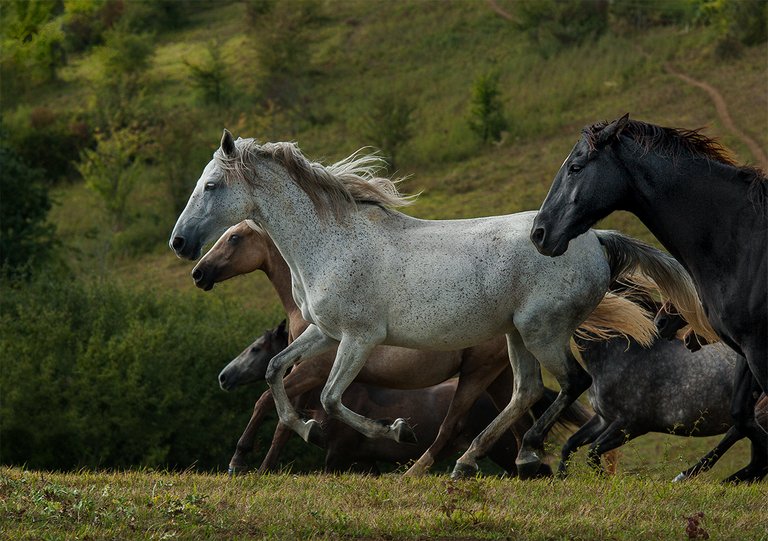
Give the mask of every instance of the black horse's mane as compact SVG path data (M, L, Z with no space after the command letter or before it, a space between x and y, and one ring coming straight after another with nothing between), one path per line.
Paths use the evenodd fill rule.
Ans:
M704 135L701 128L691 130L687 129L663 127L635 120L629 120L621 133L631 138L647 152L652 150L669 157L675 159L684 153L711 160L734 167L739 172L738 177L749 183L749 196L752 201L765 208L768 203L768 177L760 168L748 165L739 165L735 160L732 153L717 140ZM599 132L611 123L610 121L601 121L585 128L583 133L590 149L594 151Z

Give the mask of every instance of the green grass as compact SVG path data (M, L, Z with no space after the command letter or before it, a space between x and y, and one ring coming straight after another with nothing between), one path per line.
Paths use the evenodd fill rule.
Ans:
M697 481L676 485L630 475L603 479L580 474L563 481L541 480L528 482L492 477L454 483L444 475L413 479L390 475L374 478L351 475L337 476L283 474L232 478L222 475L152 472L83 472L66 474L4 469L0 470L0 535L9 539L295 539L299 538L364 539L686 539L687 517L698 517L700 527L713 539L766 539L768 528L768 500L763 486L729 486Z

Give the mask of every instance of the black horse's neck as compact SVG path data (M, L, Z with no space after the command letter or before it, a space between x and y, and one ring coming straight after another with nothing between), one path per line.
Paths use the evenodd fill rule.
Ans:
M644 154L630 144L621 144L620 156L631 178L632 188L627 210L637 215L662 244L691 274L707 311L720 312L730 293L752 281L743 265L746 260L752 265L761 258L765 259L766 217L760 203L750 198L750 183L739 168L701 157L682 154L672 158L660 156L651 150Z
M738 168L700 157L682 156L671 158L658 156L652 151L641 157L635 149L622 149L621 156L632 176L632 197L627 210L636 214L665 247L693 274L699 266L711 264L720 269L730 266L733 251L743 248L744 235L751 236L766 226L748 195L749 183L739 178Z

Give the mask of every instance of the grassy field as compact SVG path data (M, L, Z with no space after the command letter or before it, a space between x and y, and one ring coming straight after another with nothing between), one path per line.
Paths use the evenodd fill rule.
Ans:
M425 1L338 0L319 2L323 12L310 32L308 89L292 110L273 110L254 96L261 68L253 44L260 38L246 22L244 2L223 2L195 14L187 26L155 36L155 52L140 96L152 122L177 107L206 122L194 127L212 152L225 126L239 136L275 141L296 140L308 157L329 163L371 143L359 130L359 119L376 95L406 96L414 107L412 135L399 156L397 175L406 176L403 191L422 194L408 212L421 218L460 218L508 213L539 208L557 170L584 125L630 112L633 118L675 127L705 128L705 134L720 138L742 162L754 162L748 148L723 126L708 95L667 73L667 64L719 89L737 127L768 149L768 59L765 44L744 48L740 56L724 60L716 56L714 29L670 26L608 35L544 58L484 1L429 2ZM688 485L672 485L667 481L714 445L718 438L692 439L650 434L623 447L617 476L601 480L579 465L568 481L521 481L491 477L454 484L443 474L414 480L391 474L375 479L352 476L291 475L227 477L223 475L145 471L49 473L12 468L0 469L0 539L346 538L363 539L421 538L650 539L708 536L723 539L768 539L768 491L765 486L723 487L718 481L748 462L749 446L741 441L712 471ZM147 161L144 177L130 197L138 218L129 231L140 251L117 251L102 202L80 182L62 183L54 188L55 205L50 216L63 243L64 258L79 280L104 279L129 286L142 285L194 295L216 296L235 315L246 310L277 315L279 302L262 274L227 281L206 294L195 289L189 276L193 264L173 257L165 244L175 219L157 161ZM73 56L59 74L61 80L21 99L19 109L2 111L7 119L22 125L35 106L96 117L92 81L99 77L99 59L89 51ZM500 142L484 146L474 139L467 123L472 81L487 71L498 71L509 128ZM193 91L186 62L198 58L214 38L220 44L235 99L222 111L207 110ZM617 213L600 224L654 242L645 227L627 213ZM700 512L700 531L685 528ZM497 0L504 9L512 10L514 0ZM218 325L199 313L200 324Z
M629 475L605 479L576 475L564 481L543 480L528 482L492 477L456 482L442 475L409 480L393 474L375 478L351 475L337 476L283 474L232 478L222 475L151 472L84 472L61 474L2 469L0 473L0 535L5 539L281 539L312 538L384 540L395 539L679 539L696 538L761 540L768 538L768 500L764 486L726 486L698 481L676 485Z

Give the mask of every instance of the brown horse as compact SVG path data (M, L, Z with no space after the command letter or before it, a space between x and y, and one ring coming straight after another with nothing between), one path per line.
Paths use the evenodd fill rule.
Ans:
M376 347L355 381L393 389L420 389L441 383L458 374L459 382L445 418L433 443L406 473L411 475L424 474L434 462L435 458L454 436L457 426L481 394L487 390L499 410L509 403L512 390L512 379L506 342L503 335L476 346L457 351L425 351L386 346ZM243 222L229 228L193 269L192 276L197 286L207 291L217 283L241 274L262 270L274 286L288 317L290 340L294 339L308 327L292 297L290 270L270 238L260 230ZM302 361L284 378L285 389L290 399L295 400L304 394L325 384L335 357L335 351ZM236 471L245 468L245 455L253 449L256 431L263 417L275 405L269 389L257 401L250 421L239 441L230 463L230 471ZM588 327L593 318L609 328L623 329L624 313L607 297L583 325ZM530 418L525 418L512 428L519 439L531 425ZM287 436L285 428L279 425L272 444L279 449ZM573 418L587 419L587 414L581 405L574 404Z
M410 413L406 421L414 428L417 444L405 444L386 439L369 439L344 423L330 417L321 406L319 387L303 395L303 413L321 424L326 437L325 472L351 471L374 474L379 474L378 462L383 462L397 466L416 460L437 436L440 425L446 414L458 384L457 377L440 384L419 390L400 390L355 383L346 390L343 396L344 402L362 414L375 419L391 419L405 411ZM227 365L220 373L219 380L222 389L229 391L239 387L263 381L267 366L272 357L284 349L289 341L284 322L276 328L268 330L238 357ZM450 440L439 459L447 458L449 454L466 449L473 438L499 414L488 393L483 393L471 408L463 422L459 424L454 438ZM489 451L488 457L510 475L516 475L515 458L518 450L515 435L507 430ZM278 469L278 449L272 449L262 465L262 471ZM556 393L548 388L545 393L549 403L555 399ZM543 465L539 475L551 475L550 467ZM535 414L540 415L544 408L535 409Z

